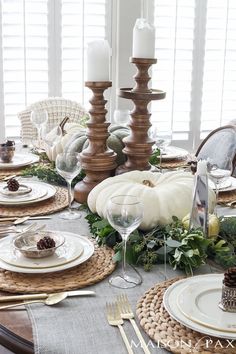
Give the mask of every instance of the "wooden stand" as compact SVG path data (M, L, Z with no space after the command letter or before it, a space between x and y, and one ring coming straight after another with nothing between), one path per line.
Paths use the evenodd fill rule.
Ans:
M86 172L86 177L80 182L76 184L74 191L74 196L75 200L81 203L86 203L89 192L99 183L110 176L116 167L116 153L107 147L107 139L109 135L108 128L110 123L106 121L106 115L107 111L105 108L106 101L103 95L106 89L112 86L112 84L109 80L108 82L86 82L85 86L90 88L93 92L93 96L90 101L92 107L89 112L90 114L90 119L87 125L87 135L89 142L88 147L80 153L80 158L82 169Z
M138 70L134 78L136 83L134 88L122 88L118 90L118 95L123 98L132 100L134 104L134 108L131 114L131 118L129 126L131 130L131 134L123 140L125 147L123 151L127 156L127 160L125 164L118 167L115 174L119 174L134 170L148 170L152 167L149 163L149 159L152 153L152 146L154 142L148 135L148 131L151 126L150 120L151 114L148 110L147 105L153 100L160 100L165 98L166 94L164 91L151 89L148 88L148 83L150 79L148 72L151 65L156 63L157 59L130 58L130 61L136 65Z

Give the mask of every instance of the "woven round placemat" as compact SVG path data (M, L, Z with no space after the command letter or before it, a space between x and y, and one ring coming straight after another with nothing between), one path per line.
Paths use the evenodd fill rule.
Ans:
M115 264L112 259L114 252L112 249L105 247L99 247L93 239L95 246L95 251L92 257L87 261L73 268L58 272L42 274L25 274L12 272L0 269L0 290L12 293L23 293L54 292L72 290L82 288L99 282L105 278L115 270Z
M4 169L0 170L0 179L2 179L2 178L14 175L18 176L21 175L21 174L24 169L25 168L20 168L16 169Z
M56 189L56 193L54 197L42 202L30 204L31 205L10 206L0 206L0 216L3 217L19 217L28 215L29 216L34 216L50 214L61 210L67 207L68 205L68 194L67 189L66 189L62 187L55 187Z
M218 201L218 203L223 204L229 203L236 200L236 190L232 190L234 191L223 192L219 192Z
M140 323L144 330L152 340L152 347L159 348L164 348L173 353L180 354L194 353L209 354L213 353L218 354L224 353L231 354L235 354L236 350L236 344L235 340L232 348L228 341L221 338L211 337L192 330L182 325L178 322L171 318L167 311L166 311L162 302L165 290L172 284L182 278L175 278L156 285L147 291L137 304L137 313Z
M186 161L184 160L178 159L180 160L175 159L174 160L170 160L162 161L161 164L162 168L167 169L184 168L185 168L190 166L186 165Z

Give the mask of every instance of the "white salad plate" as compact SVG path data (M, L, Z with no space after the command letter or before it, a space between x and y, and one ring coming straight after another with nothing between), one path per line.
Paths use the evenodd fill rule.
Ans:
M0 249L0 259L5 262L11 265L18 267L40 269L45 268L49 268L59 266L71 262L81 256L83 252L84 248L79 238L77 239L74 238L73 241L67 238L67 239L63 245L57 249L53 255L43 258L29 258L25 257L22 253L15 249L12 243L12 239L7 239L7 241L1 245L5 247ZM54 238L53 235L60 236L64 233L55 231L50 233L50 237ZM42 236L42 238L45 234L45 231Z
M178 147L173 146L169 146L168 148L167 146L165 153L162 154L162 159L163 161L168 160L177 159L185 157L190 153L186 150Z
M189 328L204 334L221 338L236 339L236 330L235 313L225 312L220 309L218 305L221 299L221 293L223 277L223 274L209 274L205 275L196 276L178 281L171 285L166 291L163 298L163 303L165 308L172 318Z
M39 263L39 259L32 259L32 267L29 266L30 258L25 258L24 266L13 265L8 263L2 259L3 251L1 251L0 260L0 267L6 270L19 273L37 274L41 274L45 273L62 271L79 265L83 263L89 259L93 255L94 251L94 245L87 237L68 232L63 232L57 231L57 233L61 233L65 238L65 247L72 248L73 251L65 250L64 257L67 252L67 257L71 257L69 262L64 263L57 265L51 265L54 262L52 257L52 263L48 263L48 267L40 267L34 262ZM9 236L0 240L0 249L6 250L6 254L10 254L10 258L4 258L8 261L12 262L12 253L9 248L13 248L12 242L15 237ZM81 246L83 251L83 252L75 258L73 260L73 252L77 252L81 250ZM46 261L40 258L41 265ZM25 266L27 263L27 267Z
M225 181L220 184L219 188L219 192L225 192L232 191L236 189L236 178L232 177L228 177ZM215 185L213 181L210 180L210 177L209 179L209 186L213 189L215 189Z
M39 156L32 154L22 154L16 153L13 158L12 161L13 162L5 163L4 163L0 161L0 170L3 169L15 169L29 165L35 163L39 161Z
M36 181L24 180L24 184L31 188L31 192L23 195L14 195L16 196L2 195L0 193L0 205L11 206L16 206L30 204L37 202L40 202L48 199L52 197L56 194L56 188L53 186L46 183L40 181ZM3 183L0 187L0 188L4 188L5 184Z

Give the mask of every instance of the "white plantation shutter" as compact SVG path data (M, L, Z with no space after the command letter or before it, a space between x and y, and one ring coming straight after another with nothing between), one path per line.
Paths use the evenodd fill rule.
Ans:
M165 90L168 94L165 100L152 103L153 110L152 119L162 131L172 128L174 140L179 140L180 145L195 149L203 138L212 130L221 125L225 125L231 120L236 118L236 0L155 0L154 4L155 8L154 13L156 32L156 56L159 62L153 68L153 87Z
M157 64L153 66L153 76L152 87L166 91L166 98L161 101L152 102L152 121L157 124L160 130L173 130L175 140L189 140L191 100L191 87L192 81L193 59L195 0L181 0L177 1L169 0L158 0L154 2L155 8L156 46L156 57L158 60Z
M76 100L87 106L91 93L88 89L84 88L84 80L86 80L86 74L87 70L86 65L86 51L88 42L101 39L107 38L106 20L107 14L106 0L88 0L84 1L72 0L62 0L61 16L62 16L62 87L62 96L68 98Z
M5 113L6 131L6 136L14 136L19 135L19 122L17 118L17 113L21 110L29 103L48 96L48 83L47 72L48 68L47 33L47 0L2 0L2 45L3 71L4 109Z
M91 40L107 38L107 0L2 0L2 43L3 103L5 112L6 130L6 136L19 136L20 130L17 114L28 105L49 96L62 96L88 106L88 100L91 95L84 87L84 81L86 73L85 52L87 44Z
M202 112L201 125L201 138L204 138L209 131L221 125L225 125L231 120L236 119L236 2L231 0L220 1L218 0L208 0L208 6L206 28L205 55L203 90Z

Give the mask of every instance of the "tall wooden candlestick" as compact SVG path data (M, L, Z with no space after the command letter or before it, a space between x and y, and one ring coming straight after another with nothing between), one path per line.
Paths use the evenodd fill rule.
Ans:
M131 130L131 132L129 136L123 139L126 147L122 150L127 156L127 160L125 164L118 167L115 174L119 174L133 170L148 170L152 167L149 163L149 159L152 153L152 146L155 142L148 136L148 131L151 126L150 118L151 114L148 110L147 105L153 100L160 100L165 98L166 93L160 90L148 89L148 83L150 79L148 72L151 65L156 63L158 59L131 58L130 61L135 64L138 70L134 78L136 83L134 88L122 88L118 90L118 95L123 98L132 100L134 104L134 108L131 114L131 118L129 126Z
M113 85L110 81L93 82L87 81L84 86L91 88L93 95L90 101L92 107L89 112L90 114L90 119L87 125L87 135L89 143L88 147L80 153L80 158L82 169L86 172L86 177L80 182L76 184L74 191L74 197L76 201L83 203L87 201L87 197L90 191L100 182L111 175L114 171L116 167L116 153L107 147L107 139L109 135L108 128L110 123L106 121L106 115L107 111L105 108L106 101L103 95L106 89Z

